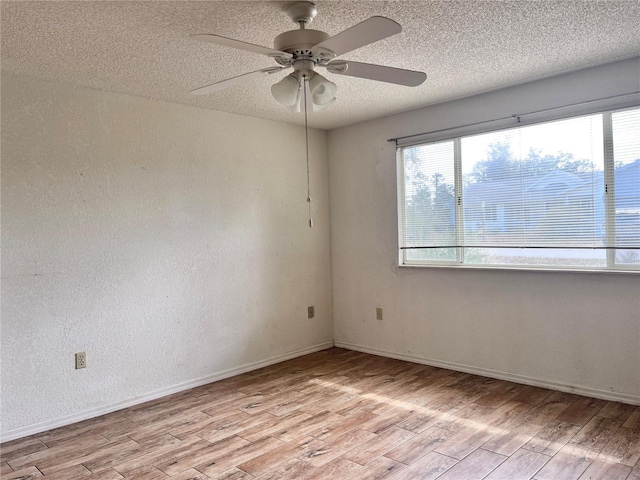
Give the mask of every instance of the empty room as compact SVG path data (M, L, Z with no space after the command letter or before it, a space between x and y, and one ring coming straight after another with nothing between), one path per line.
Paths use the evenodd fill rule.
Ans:
M0 477L4 480L409 479L468 480L640 480L640 4L637 0L283 1L0 1L1 235Z

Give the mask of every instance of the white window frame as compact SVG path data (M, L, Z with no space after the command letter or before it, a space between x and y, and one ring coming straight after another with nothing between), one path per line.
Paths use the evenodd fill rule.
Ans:
M397 143L396 158L397 186L398 238L399 267L455 268L489 270L565 271L576 272L591 272L640 274L640 265L630 265L615 263L616 250L612 248L606 249L606 266L598 267L593 266L585 267L576 266L544 265L470 264L464 263L464 221L462 193L462 169L461 142L462 138L481 133L495 132L514 129L513 125L495 129L477 128L463 128L457 136L433 135L430 140L428 134L423 135L421 141ZM407 260L407 249L402 247L405 235L404 214L405 203L404 162L402 156L402 148L421 145L427 145L452 141L454 148L453 163L454 161L455 217L457 247L455 261L433 260ZM608 245L613 245L615 238L615 180L612 117L613 113L640 108L640 104L633 104L605 110L590 111L577 109L572 115L560 116L548 116L524 123L518 116L519 126L540 124L597 114L602 114L603 132L605 200L605 222Z

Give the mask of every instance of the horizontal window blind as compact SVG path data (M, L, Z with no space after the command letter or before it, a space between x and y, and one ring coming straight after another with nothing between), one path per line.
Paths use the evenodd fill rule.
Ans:
M401 261L405 264L438 263L594 268L616 265L635 269L640 266L640 116L640 108L608 113L603 113L463 137L434 143L402 147L398 148L400 236ZM606 145L612 146L608 155Z
M402 214L402 222L404 226L403 245L407 250L406 255L408 260L429 260L456 261L456 249L447 246L456 246L455 215L454 164L453 160L454 150L454 141L447 141L431 144L408 147L401 149L404 175L404 189ZM431 247L429 248L412 248L414 247Z
M624 247L638 247L640 243L640 109L635 109L618 112L614 112L611 116L613 141L614 165L614 185L615 199L613 211L614 245L619 248L615 253L616 263L625 264L640 264L640 251Z

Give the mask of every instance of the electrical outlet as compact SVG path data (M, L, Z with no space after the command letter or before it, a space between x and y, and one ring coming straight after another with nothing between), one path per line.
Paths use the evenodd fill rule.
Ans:
M376 319L379 320L383 320L383 308L381 307L376 307Z
M77 369L81 369L86 368L87 365L86 352L79 352L75 354L75 368Z
M309 306L308 309L308 318L314 318L315 313L314 308L314 306Z

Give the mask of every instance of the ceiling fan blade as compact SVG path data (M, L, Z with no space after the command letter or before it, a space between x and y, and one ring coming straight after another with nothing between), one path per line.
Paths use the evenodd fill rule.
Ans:
M211 34L199 34L190 36L193 39L224 46L252 52L276 58L292 58L291 54L281 51L229 38Z
M288 67L278 66L274 66L240 75L206 86L191 91L190 93L197 95L204 95L216 92L245 82L259 77L262 75L274 73Z
M407 86L417 86L421 84L426 80L427 76L424 72L414 71L372 64L351 61L337 60L330 63L326 66L327 70L332 73L349 76L379 81Z
M374 16L348 29L343 31L316 45L311 50L315 53L319 53L323 50L328 50L339 56L343 54L357 49L361 47L378 41L401 32L402 28L398 23L385 17L378 16Z

